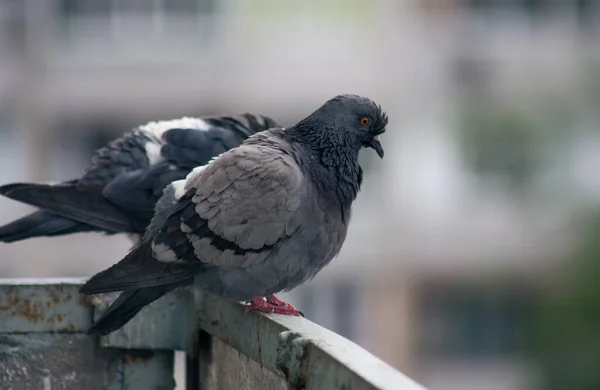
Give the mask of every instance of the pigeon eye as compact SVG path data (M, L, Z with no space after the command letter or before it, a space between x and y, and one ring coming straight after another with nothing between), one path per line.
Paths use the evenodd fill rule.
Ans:
M360 124L363 126L367 126L370 122L368 118L364 117L362 119L361 117Z

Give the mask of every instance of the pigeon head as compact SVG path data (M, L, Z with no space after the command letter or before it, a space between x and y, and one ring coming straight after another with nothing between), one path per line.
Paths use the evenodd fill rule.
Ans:
M379 136L386 131L388 120L387 114L383 111L381 107L371 100L365 97L347 94L348 95L339 95L328 101L308 117L299 123L296 127L313 129L315 138L320 138L321 144L334 143L330 146L349 146L357 151L363 147L373 148L382 159L385 154Z

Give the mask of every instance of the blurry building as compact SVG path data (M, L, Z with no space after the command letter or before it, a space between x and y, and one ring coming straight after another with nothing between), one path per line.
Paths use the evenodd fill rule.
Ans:
M482 175L472 171L464 157L469 153L460 142L460 115L479 104L515 106L534 117L545 116L532 101L569 108L569 102L584 98L593 84L583 77L599 60L600 2L594 0L566 2L519 0L415 0L400 2L392 0L258 0L241 2L229 0L116 0L105 2L90 0L0 0L0 182L67 179L79 175L93 150L139 123L182 116L250 111L264 113L288 126L337 93L358 93L370 96L383 105L392 120L385 139L386 158L380 162L373 153L363 153L366 176L344 252L313 282L288 295L312 319L356 341L433 389L529 389L536 372L520 354L519 346L525 336L529 305L568 254L570 232L567 215L581 202L599 195L600 183L586 175L597 167L596 146L600 140L592 127L594 108L574 114L578 131L534 138L539 164L523 164L527 184L518 196L495 170L507 161L522 160L510 156L511 143L501 138L475 143L475 147L490 145L475 158L485 169ZM124 237L105 237L89 234L64 238L40 239L0 246L0 276L87 276L119 260L130 245ZM23 214L28 208L0 198L1 224Z

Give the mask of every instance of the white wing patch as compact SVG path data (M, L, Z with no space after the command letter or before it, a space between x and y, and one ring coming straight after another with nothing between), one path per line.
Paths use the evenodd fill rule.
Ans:
M181 180L175 181L170 184L174 191L174 203L182 197L185 193L185 186L187 181L188 180L185 179Z
M162 137L163 133L171 129L179 128L190 129L205 131L211 128L207 122L200 118L187 117L183 117L178 119L150 122L138 128L145 135L149 137L151 141L145 144L145 148L148 159L151 165L164 161L164 160L160 153L161 147L163 144Z
M152 240L151 246L154 254L157 260L162 262L169 263L185 263L185 261L178 259L176 253L169 247L165 244L156 244Z
M223 153L222 153L210 159L209 162L204 165L196 167L191 171L188 174L184 180L185 184L184 189L183 187L182 191L185 191L189 189L188 183L189 183L193 180L190 180L196 177L207 167L213 162L220 157Z
M184 117L178 119L150 122L138 128L149 137L160 140L164 132L171 129L180 128L203 130L208 130L210 127L207 122L200 118Z
M161 150L162 144L158 144L153 140L147 142L144 147L148 160L150 165L154 165L160 162L165 161L161 154Z

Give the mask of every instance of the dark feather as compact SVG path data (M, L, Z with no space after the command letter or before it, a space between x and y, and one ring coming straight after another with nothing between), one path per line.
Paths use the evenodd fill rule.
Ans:
M182 283L191 278L194 272L198 270L201 265L200 263L188 264L180 264L160 262L152 258L152 250L149 243L145 243L133 250L122 260L118 263L92 277L80 288L80 292L84 294L92 294L132 290L149 287L162 286L161 285Z
M214 128L202 132L191 129L172 129L167 131L163 134L163 138L167 143L161 149L161 155L178 166L191 169L208 163L210 159L230 149L239 145L245 138L241 137L232 130L220 128Z
M146 153L145 144L150 141L148 137L138 130L134 130L126 133L121 137L111 142L106 146L96 151L85 173L79 180L80 183L107 183L115 177L123 172L146 168L150 165Z
M61 216L47 211L38 211L0 227L0 242L10 243L31 238L45 236L49 237L75 233L96 231L101 230L94 227Z
M160 298L165 294L181 285L179 284L171 284L162 286L150 288L127 291L123 292L88 330L88 334L98 333L102 335L108 334L118 329L123 326L133 318L142 308ZM190 278L189 282L193 281Z
M118 232L137 232L145 228L146 223L137 221L106 200L102 195L103 185L90 185L64 184L56 185L21 183L15 183L0 187L0 194L12 199L28 204L42 208L71 219L89 224L104 230Z
M143 221L142 228L138 233L143 233L144 229L153 217L156 203L161 196L164 188L173 181L184 179L189 171L186 169L182 169L167 162L163 162L150 167L150 168L120 174L105 187L103 191L103 196L109 201L137 220ZM85 214L87 209L80 211Z

